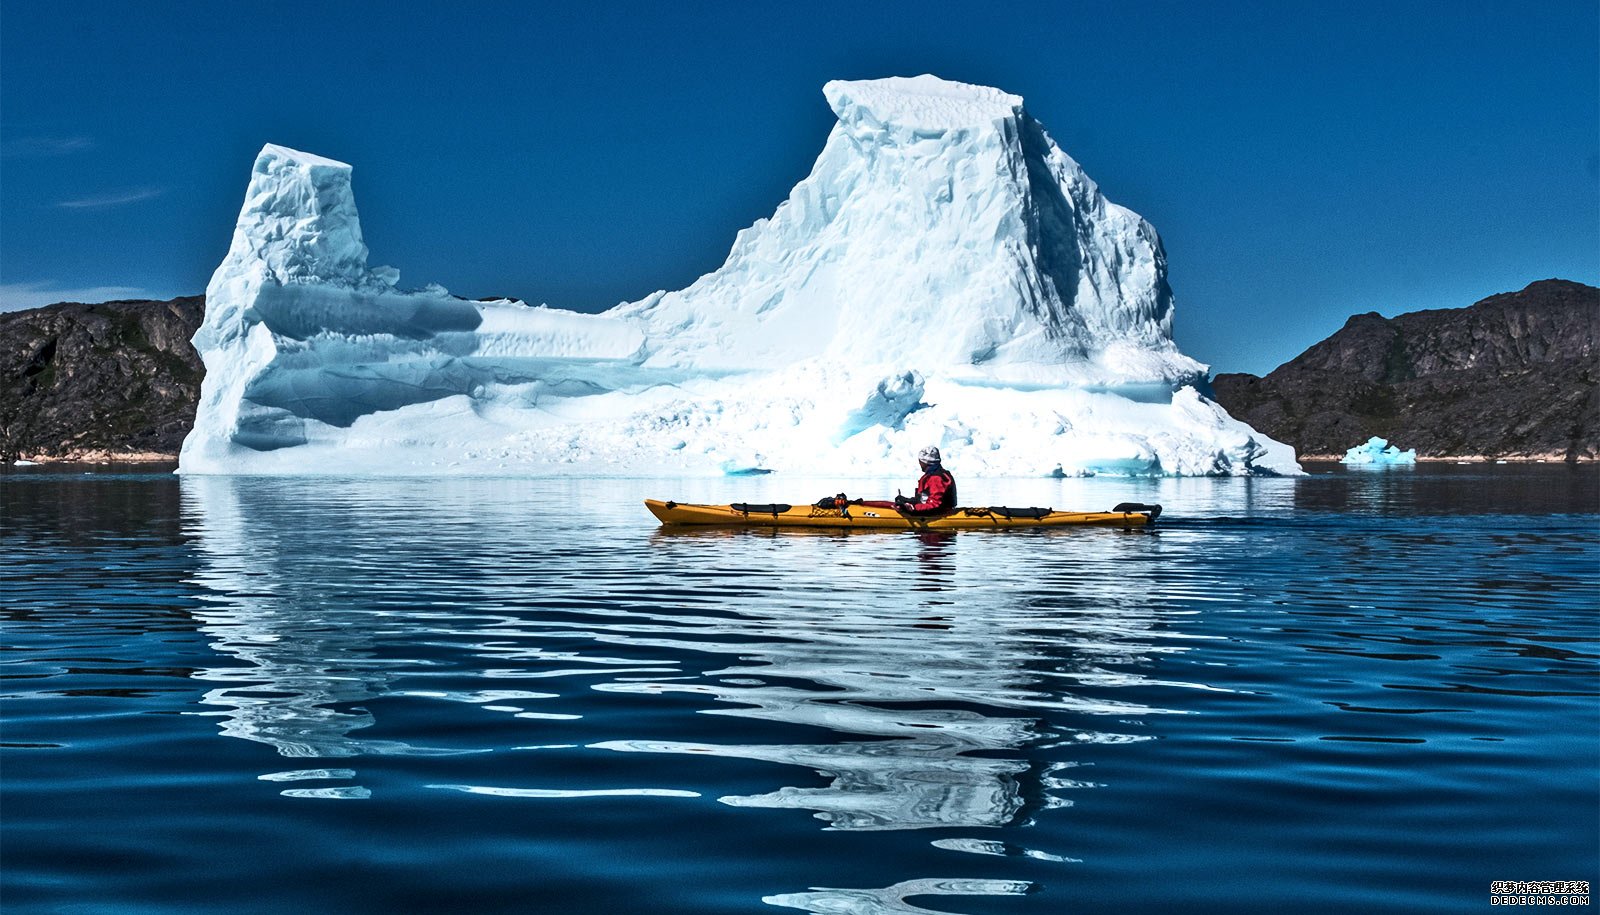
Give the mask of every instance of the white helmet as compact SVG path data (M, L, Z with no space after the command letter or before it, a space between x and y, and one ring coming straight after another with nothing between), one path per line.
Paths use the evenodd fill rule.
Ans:
M919 463L926 464L936 464L941 462L941 456L938 448L930 445L921 449L917 455Z

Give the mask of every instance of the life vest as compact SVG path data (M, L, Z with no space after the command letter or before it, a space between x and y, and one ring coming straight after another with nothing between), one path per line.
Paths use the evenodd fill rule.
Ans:
M919 513L939 513L951 511L958 506L956 485L952 475L940 466L922 475L917 484L915 494L908 510Z

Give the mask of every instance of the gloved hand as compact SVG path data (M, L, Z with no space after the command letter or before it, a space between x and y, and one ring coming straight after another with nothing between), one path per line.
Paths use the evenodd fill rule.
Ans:
M904 508L913 504L912 500L902 495L897 495L895 498L895 503L897 507Z

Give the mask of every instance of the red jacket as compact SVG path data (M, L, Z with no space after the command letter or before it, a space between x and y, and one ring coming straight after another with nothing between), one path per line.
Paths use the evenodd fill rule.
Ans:
M950 511L957 507L957 493L955 481L949 472L940 467L926 473L919 479L911 504L907 508L910 512L923 513L940 513Z

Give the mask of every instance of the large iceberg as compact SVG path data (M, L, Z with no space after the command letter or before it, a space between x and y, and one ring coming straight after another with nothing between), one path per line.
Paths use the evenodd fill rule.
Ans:
M1298 473L1293 451L1237 421L1195 389L1207 368L1179 352L1171 339L1172 301L1160 239L1146 220L1111 202L1023 108L1021 98L993 89L922 77L827 83L823 93L839 118L812 172L768 218L739 233L725 265L689 286L591 315L508 300L467 301L435 285L406 292L392 267L369 267L347 164L268 144L257 158L229 252L208 285L205 322L193 339L207 366L201 402L179 463L184 473L559 473L661 475L776 471L828 476L903 474L918 446L938 444L952 467L967 475Z

